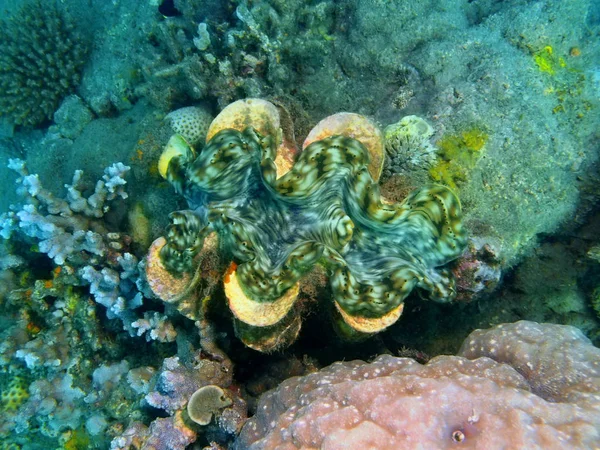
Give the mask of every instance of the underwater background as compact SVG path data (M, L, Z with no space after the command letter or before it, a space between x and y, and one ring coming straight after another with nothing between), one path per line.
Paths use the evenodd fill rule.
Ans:
M593 0L441 0L435 1L317 0L0 0L0 449L230 449L591 448L600 442L600 52L600 2Z

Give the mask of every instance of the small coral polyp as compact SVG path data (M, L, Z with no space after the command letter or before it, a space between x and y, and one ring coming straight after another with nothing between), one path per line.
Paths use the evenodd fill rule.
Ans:
M435 184L413 191L402 203L392 204L381 197L372 173L379 175L381 168L370 165L373 135L363 139L369 149L359 140L371 123L357 114L342 131L336 126L334 135L322 137L306 146L288 172L277 179L276 155L282 149L281 134L261 134L265 118L261 116L255 126L250 113L243 129L227 128L234 120L217 117L218 131L194 160L182 154L173 157L168 166L167 178L188 201L189 210L172 214L165 245L160 252L163 265L172 272L190 272L206 236L216 231L225 256L234 262L225 279L225 292L237 323L238 334L247 345L265 352L294 341L301 326L294 307L300 280L317 264L324 265L329 276L332 298L346 329L359 333L375 333L388 327L400 317L404 299L416 287L428 292L431 299L448 302L455 295L453 277L442 266L459 256L466 246L466 234L462 226L460 201L450 189ZM327 129L328 117L317 126ZM276 338L286 332L285 343ZM384 149L379 141L375 148Z

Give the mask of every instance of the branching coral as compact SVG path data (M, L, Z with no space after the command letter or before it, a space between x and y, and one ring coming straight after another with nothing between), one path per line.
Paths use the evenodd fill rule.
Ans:
M143 282L140 278L139 261L129 250L131 237L108 229L104 217L116 199L127 199L125 175L131 169L120 162L106 168L102 179L97 181L91 195L85 195L86 186L82 171L76 171L71 185L66 185L67 193L66 198L57 197L43 186L37 174L29 174L23 161L15 159L9 161L9 167L19 174L19 192L25 196L24 205L0 216L0 237L34 244L39 252L47 255L60 268L58 272L61 285L65 287L69 285L88 286L96 302L106 307L108 318L120 318L132 336L145 332L146 328L133 329L132 322L137 318L131 311L141 305L143 298ZM161 332L155 337L163 336L166 323L157 324L152 329Z
M81 69L86 60L87 48L86 42L76 29L74 21L51 2L43 2L37 0L27 4L12 18L3 22L0 27L0 115L4 115L17 125L35 126L51 118L61 100L76 88L79 82Z
M355 114L343 119L341 128L339 118L326 119L318 126L315 140L304 148L293 168L277 179L276 154L282 140L275 127L263 126L269 117L251 115L249 120L224 123L218 116L215 122L224 130L209 134L210 140L196 159L192 160L189 152L173 157L168 166L167 177L189 202L190 210L173 213L161 257L165 267L175 273L192 271L195 256L201 251L204 238L213 232L217 232L225 254L235 262L226 277L225 288L230 307L238 320L238 333L246 343L262 350L270 350L294 339L299 329L299 322L293 310L298 291L298 282L316 264L327 266L334 305L349 331L374 334L394 323L402 312L404 298L416 287L428 292L433 299L446 302L454 296L454 281L448 271L437 269L460 255L466 244L459 201L450 190L442 186L429 186L414 192L400 204L391 204L382 199L373 177L379 177L381 165L370 165L369 148L383 151L380 143L366 119ZM282 337L284 342L272 341L273 336ZM243 123L242 129L232 129L236 123ZM330 120L334 133L326 131ZM247 99L249 105L263 103Z
M115 164L105 170L105 175L96 184L94 193L86 198L82 193L84 186L82 179L83 172L79 170L74 174L72 184L66 186L68 191L66 199L58 198L43 187L37 174L29 174L23 160L11 159L8 166L20 175L19 182L22 186L21 192L26 194L27 202L20 211L3 214L0 218L0 235L7 240L14 232L19 231L31 238L39 240L40 251L47 254L59 265L63 264L66 260L78 258L78 253L82 251L103 257L107 251L119 244L110 245L107 241L114 240L101 221L94 220L102 217L109 209L109 203L118 197L128 198L123 186L127 183L123 178L130 168L120 163Z

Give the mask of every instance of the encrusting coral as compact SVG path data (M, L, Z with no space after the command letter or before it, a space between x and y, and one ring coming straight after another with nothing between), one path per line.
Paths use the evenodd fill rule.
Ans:
M118 436L113 439L110 448L126 450L137 448L164 450L183 450L196 441L198 428L193 422L204 426L203 430L211 440L228 441L240 430L247 417L247 409L245 401L239 395L239 390L233 387L233 371L229 360L218 361L204 357L208 354L204 350L189 354L186 358L174 357L165 358L158 373L154 377L143 368L137 369L135 377L129 372L128 378L137 378L146 371L148 381L138 384L146 394L144 402L152 407L164 410L169 416L155 419L149 427L138 421L131 421L126 429ZM215 358L216 354L212 353L210 358Z
M437 356L424 366L411 359L382 355L369 364L362 361L338 362L316 373L289 379L260 399L256 415L245 424L233 448L237 450L303 449L316 448L335 450L362 448L392 449L501 448L542 448L546 449L595 448L600 440L600 352L576 327L521 321L474 332L466 339L458 356Z
M439 158L436 164L429 169L429 175L436 182L442 183L454 189L456 189L468 179L468 172L473 169L480 158L488 138L487 132L475 127L468 129L457 135L445 135L437 144L439 149L438 154Z
M77 30L74 21L52 2L42 2L37 0L27 3L13 18L3 21L0 27L0 116L5 116L16 125L36 126L51 118L62 99L76 88L80 80L80 73L88 52L86 41Z
M8 384L5 389L3 389L0 395L0 409L4 414L7 411L14 411L28 398L29 394L27 390L27 385L21 377L15 376Z
M391 204L381 197L375 180L380 176L383 159L381 132L367 119L359 115L345 113L325 119L311 132L295 164L288 170L281 170L277 162L287 160L282 155L295 152L278 126L277 108L262 100L250 99L233 103L215 119L208 132L208 142L197 158L192 159L193 152L179 152L169 160L166 177L188 201L190 210L172 213L165 244L159 251L165 269L176 274L194 271L194 259L201 253L204 239L215 231L226 256L234 261L225 276L225 292L234 315L238 334L247 345L265 352L293 342L301 326L294 309L299 280L318 263L328 268L332 295L341 330L350 334L376 333L394 323L401 315L404 298L416 287L428 292L431 299L448 302L455 294L453 276L441 267L461 254L466 244L466 234L462 226L460 203L452 191L444 186L428 186L413 192L400 204Z

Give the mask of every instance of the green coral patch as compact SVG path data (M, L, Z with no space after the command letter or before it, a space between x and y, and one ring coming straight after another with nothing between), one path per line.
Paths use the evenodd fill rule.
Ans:
M459 134L453 135L446 135L437 143L438 149L438 161L429 171L430 179L448 186L453 189L459 188L461 184L467 181L469 171L475 167L482 154L484 148L489 136L486 132L478 128L470 128Z
M23 378L16 376L9 382L7 387L3 389L0 398L3 412L11 412L15 411L26 401L29 396L27 383Z

